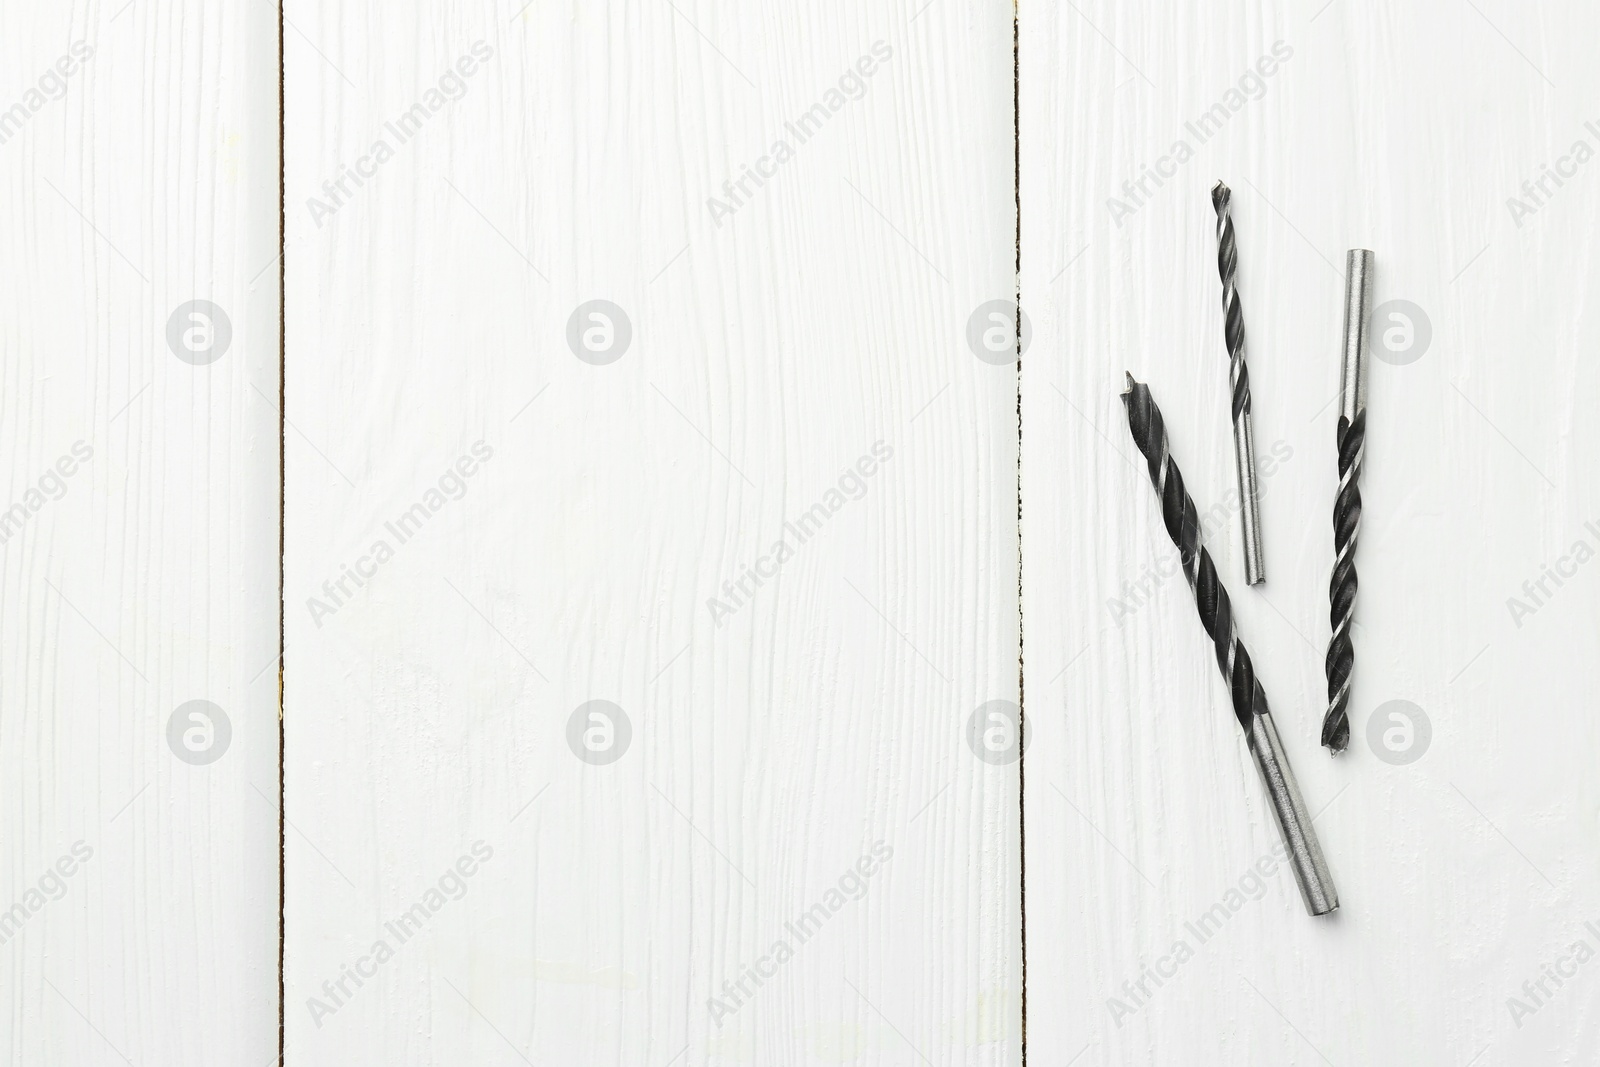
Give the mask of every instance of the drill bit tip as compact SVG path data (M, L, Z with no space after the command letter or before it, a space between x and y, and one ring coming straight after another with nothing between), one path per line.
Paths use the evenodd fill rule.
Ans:
M1348 747L1350 736L1350 727L1346 715L1327 719L1324 723L1320 743L1329 750L1330 755L1336 756L1342 754Z
M1126 383L1126 387L1121 395L1125 397L1131 394L1137 383L1130 372L1125 371Z
M1223 181L1218 180L1211 190L1211 196L1214 207L1219 212L1226 209L1231 201L1231 190Z

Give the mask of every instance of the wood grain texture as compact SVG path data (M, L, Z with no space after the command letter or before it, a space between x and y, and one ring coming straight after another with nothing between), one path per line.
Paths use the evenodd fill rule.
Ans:
M1600 139L1593 8L1495 3L1372 5L1336 0L1326 5L1023 5L1021 14L1022 296L1036 335L1022 371L1027 713L1035 734L1026 762L1029 1060L1081 1064L1503 1064L1588 1062L1600 1041L1599 964L1575 962L1600 948L1595 829L1597 566L1599 437L1592 418L1598 321L1592 306ZM1174 454L1202 511L1223 505L1208 539L1311 807L1344 904L1332 922L1308 919L1287 873L1251 874L1278 838L1117 400L1125 368L1149 383L1166 416ZM1376 303L1409 300L1427 315L1432 341L1371 369L1350 752L1333 761L1316 744L1323 707L1344 250L1360 246L1377 252ZM1258 451L1263 459L1266 586L1244 587L1237 524L1224 502L1234 483L1210 186L1220 176L1233 186ZM1395 729L1388 701L1412 701L1431 721L1432 742L1416 762L1392 766L1367 741L1370 721ZM1561 568L1535 603L1522 584ZM1547 163L1567 176L1529 195ZM1206 938L1187 927L1220 903ZM1218 116L1204 138L1187 126L1209 112ZM1373 347L1401 323L1382 315Z
M0 1061L8 1063L268 1064L277 1048L277 787L278 375L276 10L269 3L214 3L6 4L0 18L0 462L6 474L0 512L0 916ZM216 706L208 739L202 722L180 719L178 748L169 747L169 724L180 707L196 699ZM168 342L169 321L190 300L212 301L220 311L178 321L183 357Z
M980 704L1018 698L1016 366L977 359L965 335L978 305L1015 298L1011 14L999 5L894 3L330 4L299 0L287 6L288 357L286 750L288 1063L1018 1063L1020 1056L1018 768L975 759L965 731ZM602 699L627 716L578 722L611 763L586 762L568 742L573 715ZM597 298L620 307L630 331L623 350L617 311L574 327L607 353L569 348L569 319ZM809 911L820 928L788 929Z

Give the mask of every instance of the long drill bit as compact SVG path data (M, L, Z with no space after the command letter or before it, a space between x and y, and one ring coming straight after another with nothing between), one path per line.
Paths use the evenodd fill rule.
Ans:
M1243 550L1247 585L1258 585L1265 580L1262 550L1252 418L1252 400L1248 370L1245 361L1245 334L1241 307L1236 286L1237 256L1235 233L1231 215L1231 189L1219 180L1210 193L1217 218L1218 266L1222 287L1225 339L1230 361L1231 413L1242 524Z
M1302 798L1249 655L1236 634L1229 597L1218 578L1210 555L1200 543L1198 512L1169 453L1164 421L1146 385L1136 382L1129 373L1127 390L1122 394L1132 438L1147 461L1148 472L1159 499L1166 531L1180 552L1181 565L1194 596L1201 625L1213 641L1216 661L1228 685L1235 714L1259 771L1306 908L1312 916L1330 913L1339 906L1337 893Z
M1339 482L1333 514L1335 560L1330 581L1330 620L1332 631L1325 663L1329 704L1322 724L1321 743L1333 753L1343 752L1349 744L1350 731L1347 712L1354 659L1351 626L1358 585L1354 559L1362 512L1358 482L1363 458L1367 399L1368 325L1374 254L1366 249L1351 249L1347 257L1340 409L1337 431Z

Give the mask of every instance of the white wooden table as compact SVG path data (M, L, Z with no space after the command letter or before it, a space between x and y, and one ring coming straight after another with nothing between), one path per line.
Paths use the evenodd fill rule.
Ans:
M1588 1064L1600 1046L1596 756L1600 430L1592 417L1600 76L1590 58L1600 14L1574 2L1527 10L1499 0L1178 5L776 2L283 4L260 0L116 0L0 10L0 464L0 1063L283 1064L1439 1064ZM1117 400L1125 369L1151 384L1267 690L1344 901L1333 919L1310 920L1272 850L1277 836ZM1320 751L1344 250L1378 255L1350 753ZM1266 586L1242 584L1210 185L1232 184L1263 490Z

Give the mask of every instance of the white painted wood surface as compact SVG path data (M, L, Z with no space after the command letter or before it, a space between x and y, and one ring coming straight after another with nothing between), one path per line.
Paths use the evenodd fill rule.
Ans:
M287 8L288 352L286 446L287 1063L1016 1063L1022 1060L1019 767L977 759L967 733L986 702L1018 700L1018 548L1026 562L1028 1057L1039 1063L1586 1063L1600 1042L1593 715L1600 522L1590 366L1600 80L1584 53L1600 17L1573 4L1532 15L1508 4L1261 7L1024 6L1019 14L1022 295L1032 333L1023 363L1020 545L1016 367L967 341L1015 291L1011 11L979 4L386 6L383 12L298 0ZM5 1062L271 1063L277 1037L277 47L271 4L133 4L0 12L3 251L4 600L0 602L0 918ZM1333 921L1308 920L1286 874L1252 875L1277 840L1116 400L1124 368L1151 381L1196 500L1210 509L1233 485L1209 184L1232 182L1265 494L1267 587L1244 589L1231 518L1209 537L1313 809L1345 906ZM1378 252L1377 302L1407 301L1427 317L1428 342L1373 363L1352 751L1336 763L1319 751L1342 254L1356 244ZM1432 727L1406 764L1381 747L1394 700L1411 701ZM186 318L187 301L212 300L232 326L227 349L204 361L219 315ZM205 747L190 700L221 707L232 737Z
M1026 759L1028 1032L1031 1062L1093 1064L1588 1064L1600 1046L1600 963L1576 961L1600 948L1595 831L1597 564L1585 560L1600 544L1594 354L1600 331L1593 305L1598 161L1560 163L1569 176L1535 200L1521 187L1583 142L1600 149L1593 7L1489 2L1372 5L1337 0L1325 5L1023 5L1021 22L1022 294L1035 334L1022 374L1027 713L1035 735ZM1310 920L1282 868L1258 889L1250 869L1278 840L1246 753L1117 400L1125 368L1151 384L1191 491L1204 510L1233 486L1210 186L1220 176L1233 184L1258 449L1277 460L1264 483L1266 586L1247 590L1232 518L1208 538L1312 808L1344 905L1333 921ZM1376 301L1410 300L1428 315L1432 342L1406 366L1375 360L1371 376L1351 752L1335 762L1318 749L1336 477L1334 439L1344 251L1361 245L1377 252ZM1369 723L1390 700L1413 701L1432 723L1431 745L1409 766L1383 763L1366 741ZM1229 106L1229 90L1281 41L1276 69ZM1521 585L1559 565L1570 574L1533 603ZM1221 102L1225 121L1204 143L1185 126ZM1121 186L1160 164L1172 173L1134 200ZM1203 941L1186 927L1221 901L1220 930ZM1194 158L1160 163L1184 139ZM1150 578L1136 606L1122 586ZM1117 221L1108 197L1137 208ZM1511 596L1537 609L1513 618Z
M386 4L380 17L358 6L296 0L287 6L287 1063L1018 1063L1021 989L1017 765L989 765L969 750L967 721L982 703L1018 699L1016 365L984 362L967 347L968 318L982 302L1015 299L1010 11L994 4ZM581 361L568 344L569 318L597 298L624 310L630 339ZM583 704L613 701L628 718L585 721L613 763L585 762L569 747L569 722ZM621 322L583 317L576 332L607 348ZM817 930L798 937L788 926L819 905Z
M278 861L277 791L278 377L278 136L276 8L261 2L5 4L0 17L0 459L0 843L0 1063L13 1064L266 1065L277 1053ZM169 320L191 300L211 301L220 311L178 320L182 360L168 341ZM191 700L219 707L206 721L181 718L178 748L168 746L171 718Z

